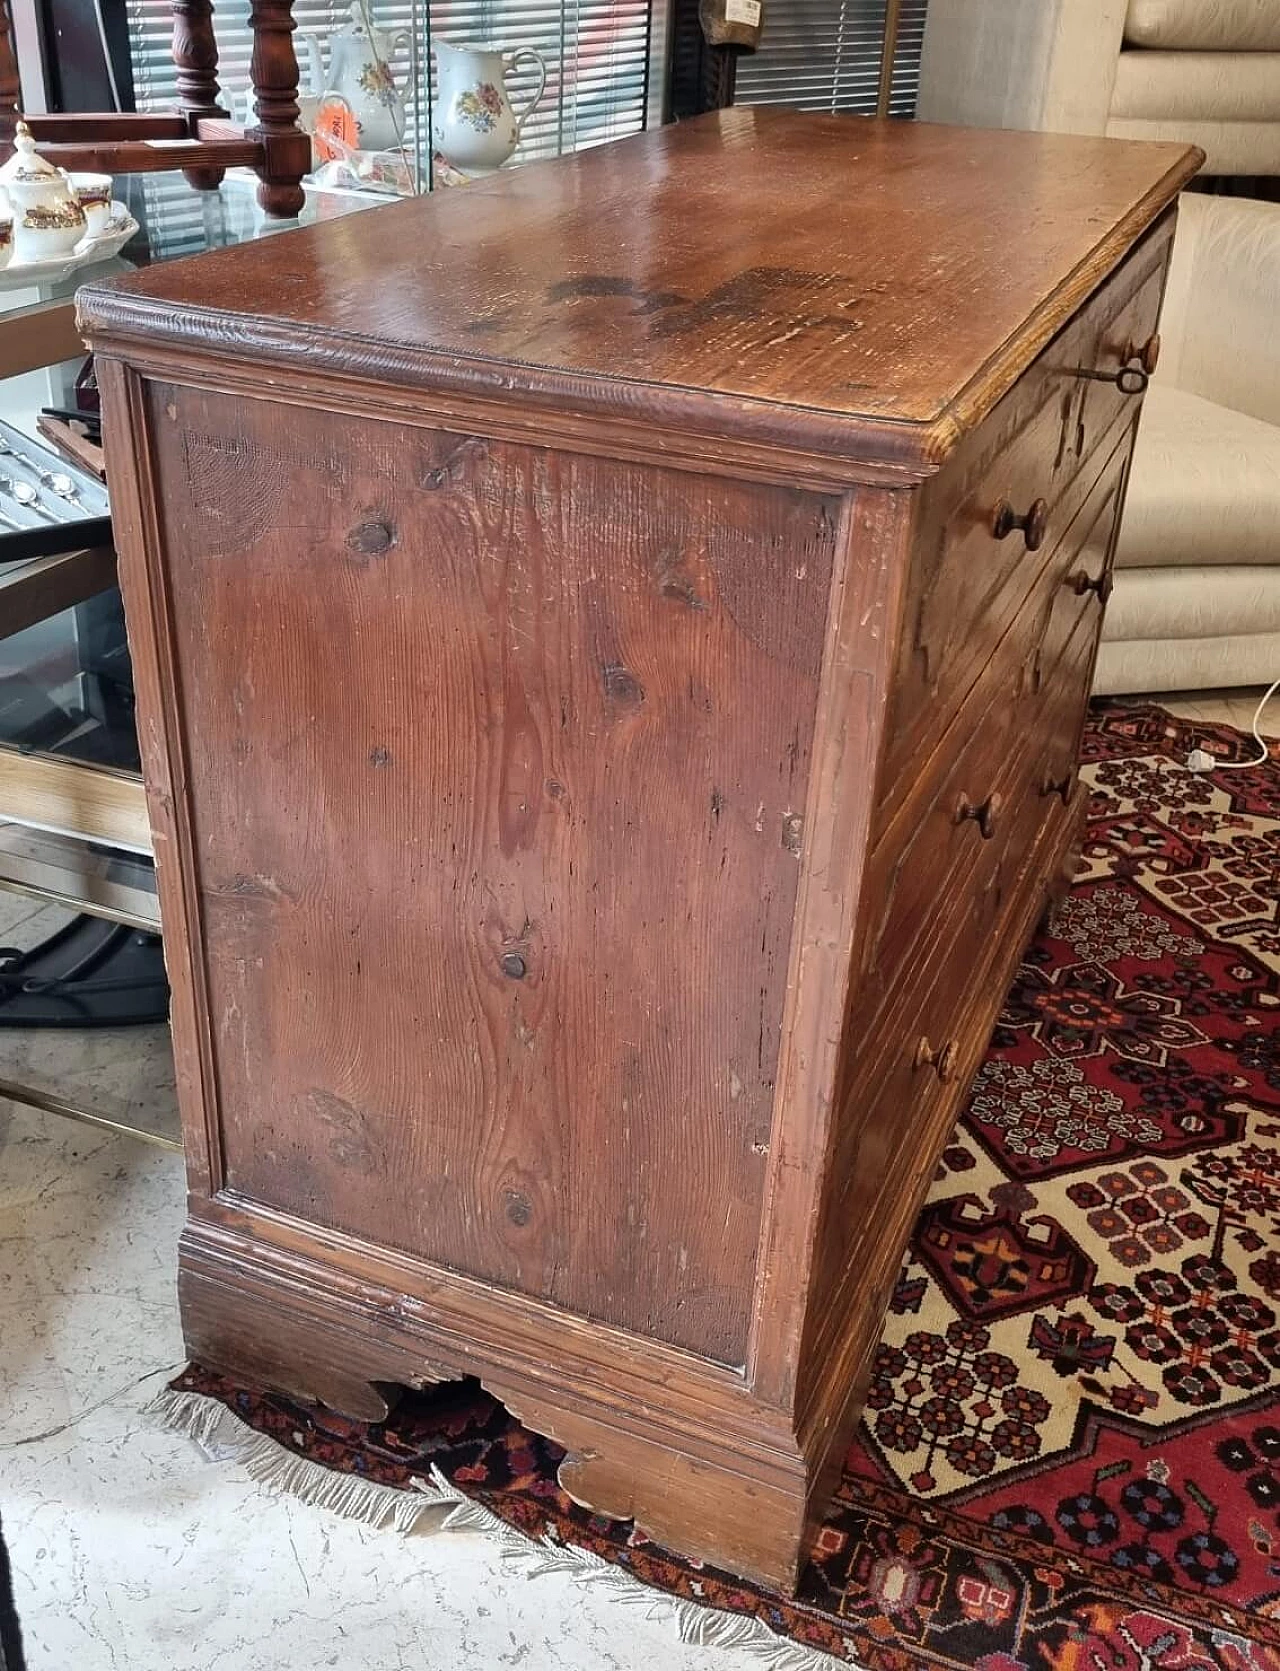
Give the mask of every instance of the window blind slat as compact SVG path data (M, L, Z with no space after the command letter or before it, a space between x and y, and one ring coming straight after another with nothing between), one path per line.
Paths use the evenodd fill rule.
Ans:
M739 104L781 104L804 109L870 113L875 109L886 9L884 0L765 0L763 33L756 53L743 55L737 65L735 102ZM908 117L914 113L926 0L902 0L894 73L891 114Z

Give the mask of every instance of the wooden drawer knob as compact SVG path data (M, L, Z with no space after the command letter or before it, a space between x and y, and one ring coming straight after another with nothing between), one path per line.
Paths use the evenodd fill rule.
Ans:
M954 1079L958 1068L959 1049L955 1040L947 1041L939 1050L934 1048L927 1037L922 1036L917 1043L913 1058L913 1067L917 1070L927 1067L932 1068L941 1082L946 1083Z
M958 800L953 820L957 825L970 820L975 821L984 840L990 840L996 832L996 820L1003 800L998 792L993 792L982 802L974 803L963 792Z
M993 513L991 526L994 537L998 540L1002 540L1015 530L1023 530L1025 549L1032 551L1039 549L1043 543L1047 529L1049 510L1047 502L1044 498L1036 498L1024 515L1017 515L1009 501L1003 499L998 502Z
M1143 343L1138 345L1131 342L1124 359L1131 362L1136 360L1143 371L1149 376L1155 373L1159 358L1161 346L1161 339L1159 333L1154 333Z
M1068 581L1076 595L1083 596L1092 590L1097 595L1099 602L1105 606L1113 590L1114 578L1112 569L1108 567L1095 577L1091 577L1085 570L1077 571Z
M1076 768L1072 768L1058 778L1047 772L1042 780L1040 794L1045 797L1055 794L1059 795L1064 805L1069 804L1074 791L1077 775Z

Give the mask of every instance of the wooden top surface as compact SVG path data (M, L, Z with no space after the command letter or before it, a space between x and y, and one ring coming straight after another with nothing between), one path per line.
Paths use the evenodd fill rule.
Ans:
M80 293L82 324L101 344L140 337L392 383L499 392L678 422L681 400L716 398L722 422L800 414L961 431L983 414L1194 171L1199 155L1189 147L738 108L417 200L153 268Z

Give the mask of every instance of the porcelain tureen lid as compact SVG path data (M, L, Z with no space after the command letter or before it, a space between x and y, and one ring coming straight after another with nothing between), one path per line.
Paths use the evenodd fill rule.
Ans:
M66 189L66 182L58 169L36 151L34 140L25 122L19 121L16 126L14 140L15 152L0 168L0 186L34 187L61 192Z

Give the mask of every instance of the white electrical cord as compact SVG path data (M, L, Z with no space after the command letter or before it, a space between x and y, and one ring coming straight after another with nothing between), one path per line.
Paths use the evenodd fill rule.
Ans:
M1265 708L1280 687L1280 679L1276 679L1268 688L1257 705L1252 722L1251 731L1259 751L1255 758L1238 762L1227 762L1219 760L1203 749L1197 748L1190 752L1186 761L1187 768L1193 772L1251 768L1267 763L1270 758L1270 749L1260 730L1262 716Z

